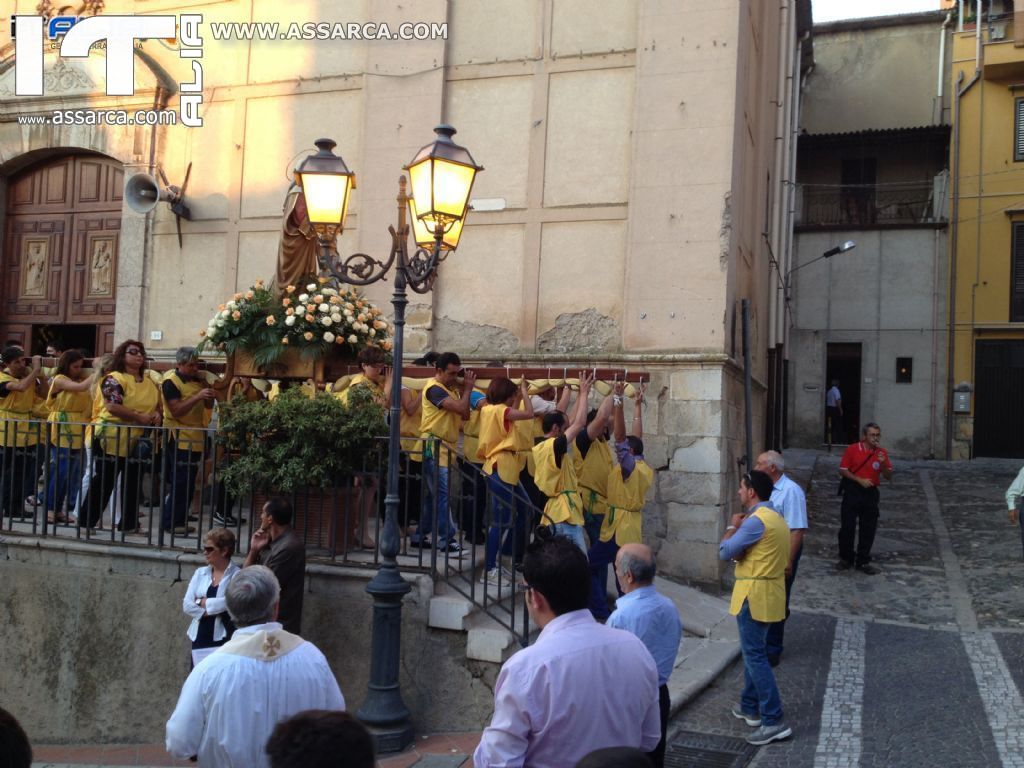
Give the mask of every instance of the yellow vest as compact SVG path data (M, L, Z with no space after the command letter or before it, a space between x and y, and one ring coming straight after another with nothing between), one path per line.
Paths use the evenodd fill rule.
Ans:
M21 447L38 444L38 439L36 430L37 426L28 422L32 419L36 395L34 385L23 391L12 391L0 400L0 443L4 447ZM0 383L21 381L4 370L0 374Z
M479 439L481 432L481 409L487 405L485 404L477 408L471 408L470 413L470 418L466 421L462 423L463 441L463 453L466 460L478 465L481 463L481 459L478 455L479 443Z
M483 471L491 475L496 469L499 477L502 481L511 485L517 484L521 472L532 449L531 420L520 420L511 422L506 432L504 421L509 406L486 404L480 411L480 433L477 457L483 461ZM524 423L526 427L518 427Z
M128 423L112 415L109 411L107 402L103 399L100 412L95 420L94 433L104 453L111 456L115 455L123 457L128 456L137 440L146 434L146 428L138 427L128 429L111 426ZM113 377L121 387L124 393L122 405L137 412L150 413L158 408L160 401L159 390L155 382L145 373L142 381L136 381L135 377L128 373L112 372L107 375Z
M607 497L608 478L610 473L616 465L611 448L605 439L594 439L590 444L585 458L581 458L579 450L574 453L574 459L581 489L585 512L591 515L606 515L608 511Z
M173 416L167 403L163 402L163 425L168 428L170 436L176 442L178 450L197 452L202 452L204 447L205 429L209 422L207 410L203 401L197 401L184 416L177 418ZM163 381L171 381L178 389L182 400L191 397L208 386L202 380L184 381L177 372L172 370L163 377Z
M403 406L400 410L400 434L402 438L400 442L402 449L408 453L410 459L416 462L422 462L422 442L419 438L421 433L421 423L422 407L413 415L409 415Z
M58 375L51 384L50 392L47 399L50 409L48 420L51 424L50 437L52 444L59 448L79 449L83 446L84 425L91 420L92 398L88 390L78 391L62 390L54 394L53 384L57 379L69 377Z
M736 564L734 585L729 613L736 615L741 611L744 600L748 601L751 618L761 622L774 622L785 620L785 569L789 563L790 545L790 531L781 515L766 507L758 507L753 514L764 524L765 530L763 537L746 551L742 559Z
M450 397L458 399L457 395L434 378L425 386L421 394L421 438L439 438L444 444L443 448L436 446L436 441L430 441L424 445L424 452L430 451L440 455L436 456L438 466L448 466L450 454L455 452L462 420L460 414L440 408L431 403L427 396L429 389L434 386L442 388Z
M383 399L383 389L363 374L360 373L353 376L346 388L340 392L331 393L337 398L347 407L349 403L349 398L353 387L364 386L369 389L375 398Z
M578 491L578 482L573 457L568 454L564 455L560 467L555 463L554 438L549 438L533 447L532 453L536 467L534 477L538 489L550 498L543 509L552 524L565 522L581 526L584 524L582 499Z
M525 425L521 428L530 435L532 443L536 444L539 439L543 439L544 435L543 428L543 416L537 416L532 420L526 420L516 423ZM535 476L536 472L535 458L532 452L527 455L527 468L528 472L531 476Z
M629 543L642 543L642 530L643 510L646 494L654 480L654 471L645 461L637 459L631 474L624 481L621 467L617 463L609 474L607 482L608 495L607 500L608 511L602 523L599 537L602 542L607 542L614 536L615 542L620 546Z

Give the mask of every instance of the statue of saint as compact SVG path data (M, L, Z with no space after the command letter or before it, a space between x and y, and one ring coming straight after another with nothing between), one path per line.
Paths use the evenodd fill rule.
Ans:
M319 258L320 249L316 233L308 217L304 197L298 184L293 183L289 189L284 203L281 236L278 253L276 273L270 284L270 291L282 292L287 285L298 285L305 276L322 274L323 270Z

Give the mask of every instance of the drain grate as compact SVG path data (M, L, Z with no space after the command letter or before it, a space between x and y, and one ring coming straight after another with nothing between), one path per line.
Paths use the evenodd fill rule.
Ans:
M680 730L666 748L665 763L666 768L744 768L755 754L756 748L748 744L742 739L727 736Z

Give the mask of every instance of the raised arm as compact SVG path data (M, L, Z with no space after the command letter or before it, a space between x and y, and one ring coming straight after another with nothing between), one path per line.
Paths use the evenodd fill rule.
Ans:
M624 414L623 392L625 387L624 382L616 382L612 397L613 403L613 432L615 444L618 444L624 441L626 437L626 432Z
M6 382L8 391L24 391L30 389L35 386L37 377L41 369L41 357L37 355L32 357L32 366L28 374L23 378L14 381Z
M521 380L520 389L520 402L518 408L510 408L507 413L507 416L510 421L528 420L534 418L534 411L532 402L528 392L528 385L525 377Z
M556 410L566 414L568 408L571 395L571 389L567 382L564 383L556 404Z
M645 391L645 386L638 386L634 395L634 413L632 423L632 435L637 438L643 439L643 426L642 415Z
M571 422L564 433L568 443L572 444L579 433L582 431L586 424L586 417L589 394L593 379L585 372L580 372L580 387L575 407L575 411Z
M602 401L593 420L586 427L588 437L592 440L596 440L604 434L610 417L612 413L614 395L610 392Z

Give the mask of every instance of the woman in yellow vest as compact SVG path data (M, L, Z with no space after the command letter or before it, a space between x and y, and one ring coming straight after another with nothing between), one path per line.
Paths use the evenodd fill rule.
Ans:
M642 520L645 497L654 480L654 471L644 460L642 409L643 403L643 390L638 388L634 397L634 411L631 434L626 433L624 410L624 382L618 382L613 391L612 398L615 462L608 473L606 482L607 504L597 539L588 553L591 569L592 585L590 610L596 619L603 620L609 616L607 601L607 566L615 562L618 551L625 544L642 543ZM616 573L616 586L619 596L623 593Z
M0 516L25 517L24 501L37 476L38 456L38 424L31 423L36 396L35 384L41 373L41 362L38 356L28 358L21 347L9 346L0 353L0 361L4 366L0 374L0 461Z
M482 469L487 476L491 495L492 523L487 532L485 555L486 570L481 581L487 584L511 583L512 574L498 566L498 555L504 532L512 533L516 525L525 520L528 495L518 480L532 446L532 437L525 429L516 429L515 422L532 423L534 413L525 377L518 390L510 378L500 377L492 380L487 389L487 404L480 409L477 458L483 462ZM520 407L514 408L518 396Z
M552 526L557 534L569 538L586 554L587 550L583 529L583 505L576 472L576 463L572 454L575 439L585 426L589 393L593 380L586 372L581 372L579 382L579 393L572 421L567 424L565 415L561 412L547 413L544 418L545 439L532 448L535 467L534 479L538 490L549 498L544 509L545 522Z
M127 340L115 349L111 372L100 382L103 404L100 412L93 424L93 454L95 465L88 491L82 505L83 525L91 530L99 521L119 477L123 506L118 529L127 532L142 532L137 529L138 503L141 476L152 460L153 446L151 428L161 426L162 418L159 389L146 370L145 347L137 340Z
M98 370L88 377L83 375L84 356L76 350L68 350L61 354L50 386L47 402L49 408L50 436L50 467L45 500L48 522L75 522L74 518L69 519L62 509L66 497L69 511L75 508L81 483L82 452L85 426L91 419L92 397L89 391L98 374Z

